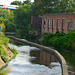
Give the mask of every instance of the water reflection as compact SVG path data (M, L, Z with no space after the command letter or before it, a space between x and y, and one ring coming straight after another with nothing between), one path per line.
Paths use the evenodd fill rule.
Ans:
M75 52L70 52L62 50L60 50L62 51L58 50L65 59L68 65L68 69L69 75L75 75Z
M32 63L43 64L47 66L50 66L51 62L58 62L57 58L51 53L45 51L39 50L33 50L31 51L30 52L30 56L32 56L36 57L35 60L31 60Z

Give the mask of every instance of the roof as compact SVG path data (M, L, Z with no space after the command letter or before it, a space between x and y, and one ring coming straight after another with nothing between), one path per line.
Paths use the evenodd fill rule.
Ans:
M53 13L51 14L45 14L42 16L46 16L55 15L75 15L75 13Z

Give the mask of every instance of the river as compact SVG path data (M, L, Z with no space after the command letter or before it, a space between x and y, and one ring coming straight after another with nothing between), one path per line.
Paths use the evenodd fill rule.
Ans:
M9 60L8 66L3 69L5 69L10 68L11 70L12 71L7 74L9 75L62 75L61 65L56 57L52 54L48 52L46 52L38 48L30 46L23 45L19 46L13 44L9 44L7 45L11 48L15 48L18 52L17 56L10 61Z

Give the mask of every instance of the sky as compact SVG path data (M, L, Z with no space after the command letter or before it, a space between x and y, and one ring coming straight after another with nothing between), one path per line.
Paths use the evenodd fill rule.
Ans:
M0 5L10 5L11 2L16 1L22 1L22 2L26 0L0 0ZM32 3L34 0L31 0Z

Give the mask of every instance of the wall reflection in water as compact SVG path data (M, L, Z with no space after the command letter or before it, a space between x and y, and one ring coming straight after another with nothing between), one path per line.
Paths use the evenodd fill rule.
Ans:
M58 62L57 58L55 58L57 57L52 54L48 52L39 50L33 50L30 52L30 56L35 57L37 57L35 59L31 60L32 63L41 64L48 65L46 66L50 65L51 62Z

